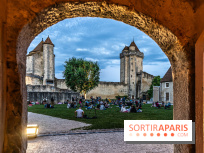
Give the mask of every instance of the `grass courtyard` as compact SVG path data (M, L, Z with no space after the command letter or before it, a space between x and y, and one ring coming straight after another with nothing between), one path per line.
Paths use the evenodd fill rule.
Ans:
M124 128L124 120L173 120L173 106L169 109L160 108L160 109L152 107L151 108L151 104L146 104L142 105L142 112L140 113L121 113L118 106L117 108L116 105L111 105L112 108L109 108L105 110L96 110L97 118L95 119L87 119L75 118L75 114L74 113L76 109L70 108L72 109L67 109L67 105L65 104L60 104L62 105L57 105L53 106L56 107L51 109L51 108L46 109L45 110L44 105L35 105L31 107L28 108L29 113L30 112L47 115L64 119L66 119L78 121L90 124L92 124L92 126L85 128L88 129L107 129L120 128ZM95 115L95 110L87 110L84 108L81 109L84 110L85 115L86 115L91 118Z

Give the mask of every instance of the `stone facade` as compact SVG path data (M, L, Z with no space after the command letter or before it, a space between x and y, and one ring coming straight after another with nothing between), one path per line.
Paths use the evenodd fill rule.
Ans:
M47 95L53 95L57 101L64 101L68 98L72 97L72 93L70 89L66 86L64 79L59 79L55 78L55 64L54 57L55 59L54 50L54 45L48 36L44 43L43 39L36 47L36 48L27 55L27 69L26 74L27 94L28 92L27 100L34 101L38 101L42 102L43 98L46 98ZM91 96L95 97L100 96L103 98L114 98L119 95L123 96L127 95L132 98L141 98L146 99L146 93L150 86L154 76L147 73L143 71L143 63L144 53L140 52L136 45L134 41L133 41L128 48L126 45L125 47L120 55L120 62L121 60L120 69L120 82L100 82L98 86L92 90L87 93L87 99ZM51 94L41 94L46 92ZM67 90L70 92L63 92Z
M128 91L127 95L132 98L139 98L146 99L146 93L150 86L153 78L154 76L145 72L143 72L143 62L144 54L139 50L134 41L130 44L129 48L128 46L125 46L120 55L120 82L122 82L128 86Z
M91 97L91 96L95 97L97 96L101 96L102 99L108 98L115 99L115 96L121 95L119 96L128 95L128 85L121 82L100 82L98 86L89 92L87 94L87 98Z
M72 96L79 96L79 93L76 93L72 91L66 87L65 80L61 79L56 79L55 76L55 60L54 49L54 45L48 35L48 38L44 41L42 40L36 47L36 48L27 55L26 70L26 74L27 96L27 100L32 101L37 101L42 103L43 99L50 101L51 97L53 97L55 101L55 103L59 102L63 102L67 100L67 99L71 99Z
M153 100L154 102L158 101L171 102L173 105L173 85L172 72L171 67L170 67L164 76L161 80L160 82L160 86L154 86L153 89Z

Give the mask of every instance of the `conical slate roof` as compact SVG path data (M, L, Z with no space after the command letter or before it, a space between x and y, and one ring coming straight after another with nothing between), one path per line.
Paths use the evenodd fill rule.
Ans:
M171 67L170 67L164 76L161 80L160 82L172 82L172 71Z
M33 50L32 52L38 51L42 51L43 49L43 45L44 41L42 40Z
M48 36L44 43L53 45L54 47L54 45L49 37L50 36Z
M136 51L140 51L136 45L134 41L135 40L133 40L130 45L130 46L134 46Z
M128 50L130 48L127 46L125 46L123 50Z

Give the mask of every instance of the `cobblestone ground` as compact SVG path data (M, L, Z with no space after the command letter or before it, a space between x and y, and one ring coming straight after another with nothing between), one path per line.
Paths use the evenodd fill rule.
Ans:
M173 153L173 145L167 144L126 144L124 141L123 132L114 132L112 133L105 133L83 134L72 135L52 136L48 136L38 137L34 139L28 140L27 153ZM39 114L32 113L28 112L28 123L36 123L40 126L41 134L46 133L60 133L65 132L71 129L90 125L83 123L74 121L66 120ZM84 130L80 131L81 132Z

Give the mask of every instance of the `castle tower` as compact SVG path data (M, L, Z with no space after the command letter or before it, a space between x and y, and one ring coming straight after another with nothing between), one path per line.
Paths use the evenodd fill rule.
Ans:
M141 52L139 50L134 41L132 41L129 47L127 46L123 49L121 54L120 55L120 82L122 82L126 84L128 84L128 96L132 98L139 98L139 95L141 90L142 76L143 66L143 62L144 54Z
M54 86L55 70L55 57L54 52L53 48L54 50L54 45L50 39L49 37L49 35L43 44L43 60L44 70L43 85L48 85L46 84L52 85Z

